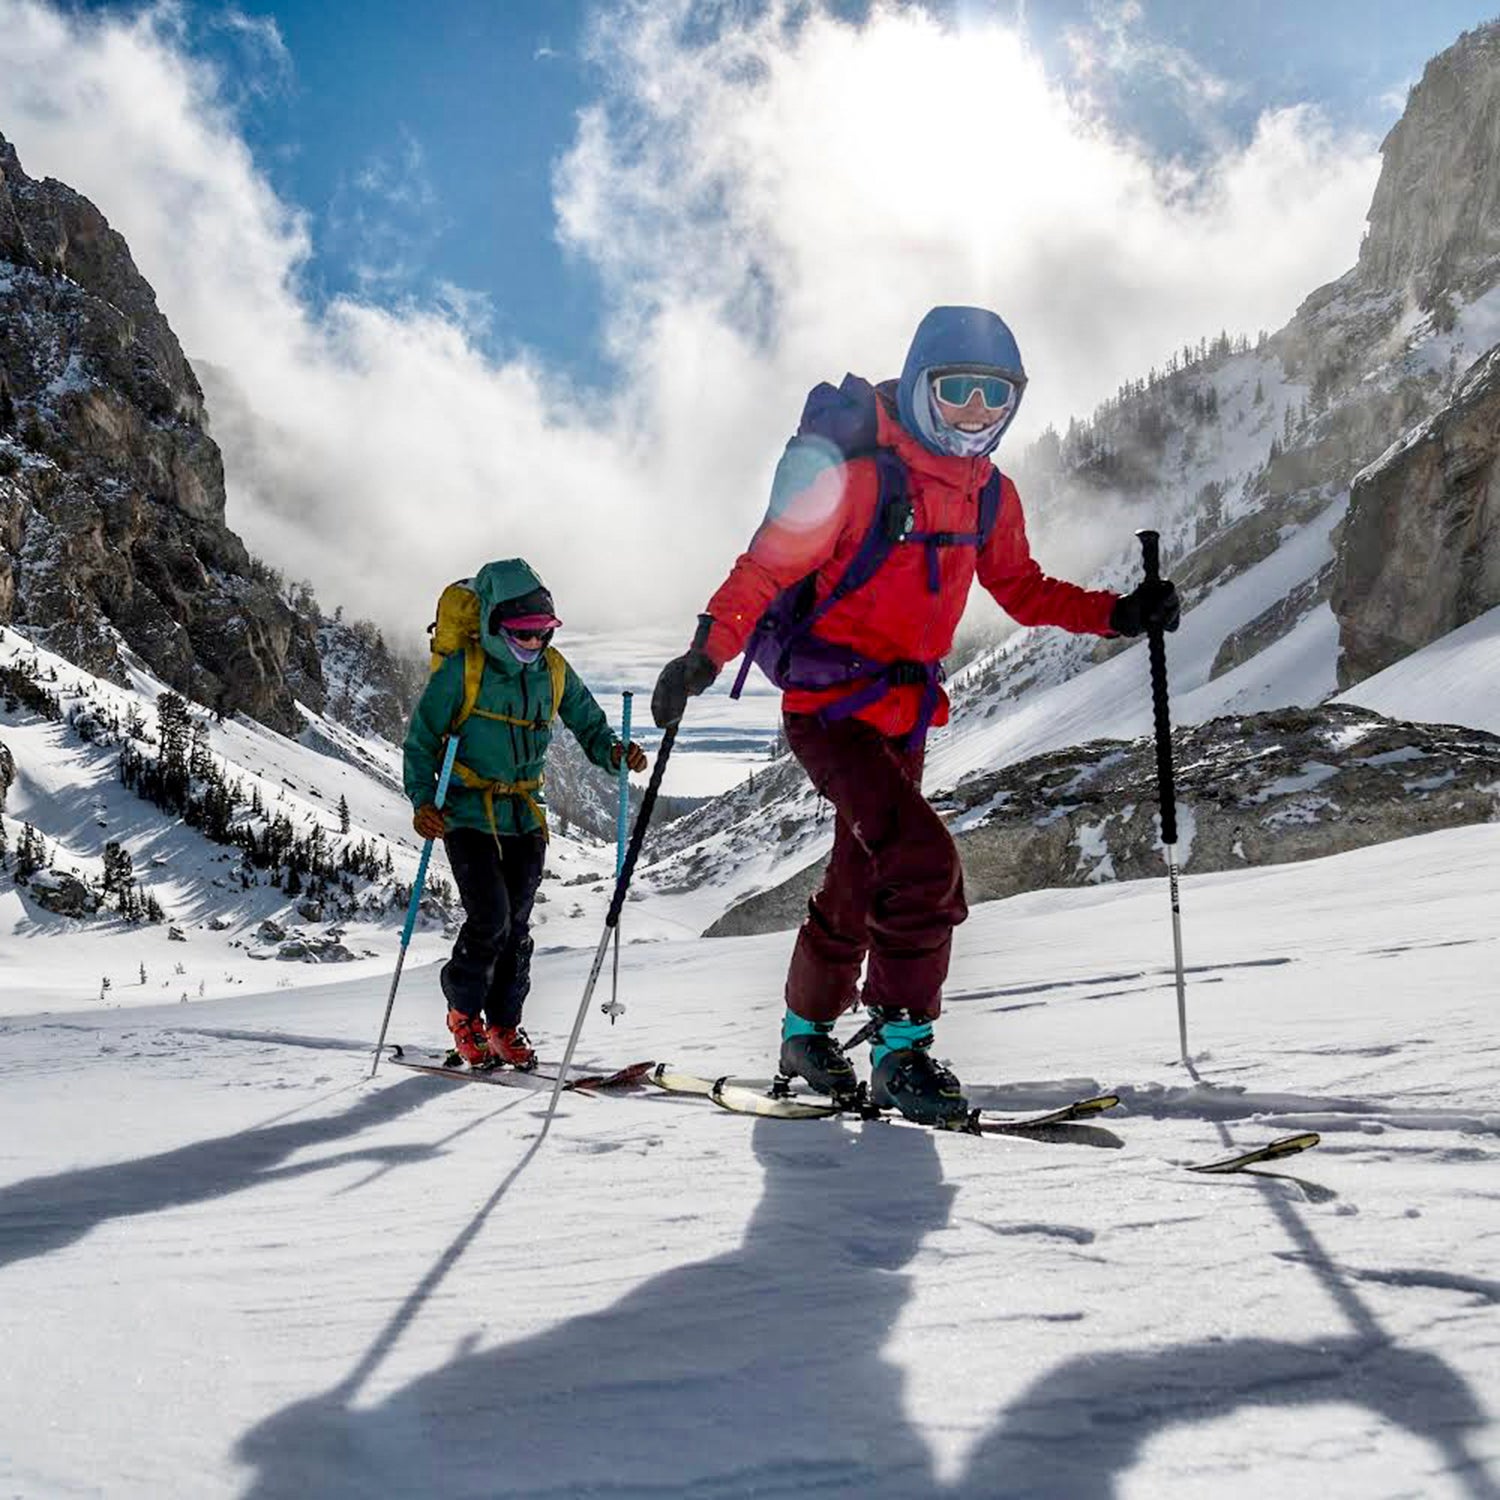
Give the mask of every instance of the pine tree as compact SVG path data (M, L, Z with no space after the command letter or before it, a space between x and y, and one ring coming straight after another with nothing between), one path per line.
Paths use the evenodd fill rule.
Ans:
M338 813L340 825L340 832L347 835L350 831L351 823L351 815L346 796L341 795L338 806Z
M106 897L114 896L123 908L122 894L132 885L134 879L133 862L128 850L115 841L108 841L105 846L103 857L102 891Z
M208 731L206 722L196 720L192 725L188 764L189 774L194 780L202 780L208 778L213 766L208 741Z
M17 847L15 863L15 878L19 883L28 880L30 876L46 866L47 856L45 841L30 822L23 824L21 837Z
M157 702L159 746L158 768L160 777L161 805L172 811L182 811L186 805L189 777L189 738L191 731L190 717L184 700L174 692L166 691L159 695Z

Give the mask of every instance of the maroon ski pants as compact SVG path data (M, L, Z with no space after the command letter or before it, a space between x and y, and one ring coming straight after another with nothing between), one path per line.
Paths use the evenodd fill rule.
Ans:
M794 948L786 988L787 1007L809 1021L832 1021L858 1000L861 965L869 958L862 998L866 1005L904 1008L916 1017L936 1017L950 960L952 931L967 915L960 862L951 834L921 793L923 753L855 718L825 724L813 715L787 714L783 718L788 744L816 787L831 803L836 815L834 844L822 886L812 898Z

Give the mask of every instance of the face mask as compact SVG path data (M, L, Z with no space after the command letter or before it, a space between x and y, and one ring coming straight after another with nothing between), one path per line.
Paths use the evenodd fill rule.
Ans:
M551 636L550 630L540 637L528 636L524 643L516 638L510 631L502 627L500 635L510 653L521 663L528 664L536 661L542 654Z

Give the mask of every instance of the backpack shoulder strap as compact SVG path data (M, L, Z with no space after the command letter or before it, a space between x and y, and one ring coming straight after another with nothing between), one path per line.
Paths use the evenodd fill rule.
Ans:
M826 382L814 387L807 399L795 441L820 441L835 448L844 461L862 457L873 457L877 469L878 493L873 519L853 557L826 598L803 622L807 630L841 600L870 581L897 542L911 529L913 515L908 496L906 470L895 451L879 446L878 390L860 377L848 372L837 388Z
M549 645L544 652L544 658L548 667L552 686L552 704L549 719L555 721L558 714L565 689L568 664L560 651Z
M464 682L462 703L451 727L456 731L473 713L479 696L485 665L485 653L477 640L470 640L463 643L464 663Z
M808 619L809 627L841 600L869 582L880 568L896 544L912 529L913 511L908 497L906 471L897 455L889 449L877 449L874 455L878 481L877 502L871 522L858 548L832 589Z

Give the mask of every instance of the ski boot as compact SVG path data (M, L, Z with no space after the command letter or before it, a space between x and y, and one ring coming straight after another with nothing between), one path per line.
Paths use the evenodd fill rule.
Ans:
M447 1011L447 1026L453 1038L453 1051L473 1069L483 1071L494 1067L497 1061L491 1054L479 1018L455 1009Z
M833 1022L809 1022L788 1009L783 1020L779 1067L783 1077L800 1077L816 1092L833 1098L836 1102L853 1104L859 1097L859 1088L853 1066L833 1033Z
M538 1066L538 1058L525 1033L519 1026L506 1028L491 1024L485 1028L484 1037L494 1064L507 1063L519 1071L530 1072Z
M872 1069L869 1094L873 1108L898 1110L904 1117L915 1122L946 1129L964 1129L971 1113L960 1083L954 1074L931 1059L930 1052L933 1041L932 1021L914 1019L903 1009L871 1009L877 1028L871 1042Z

